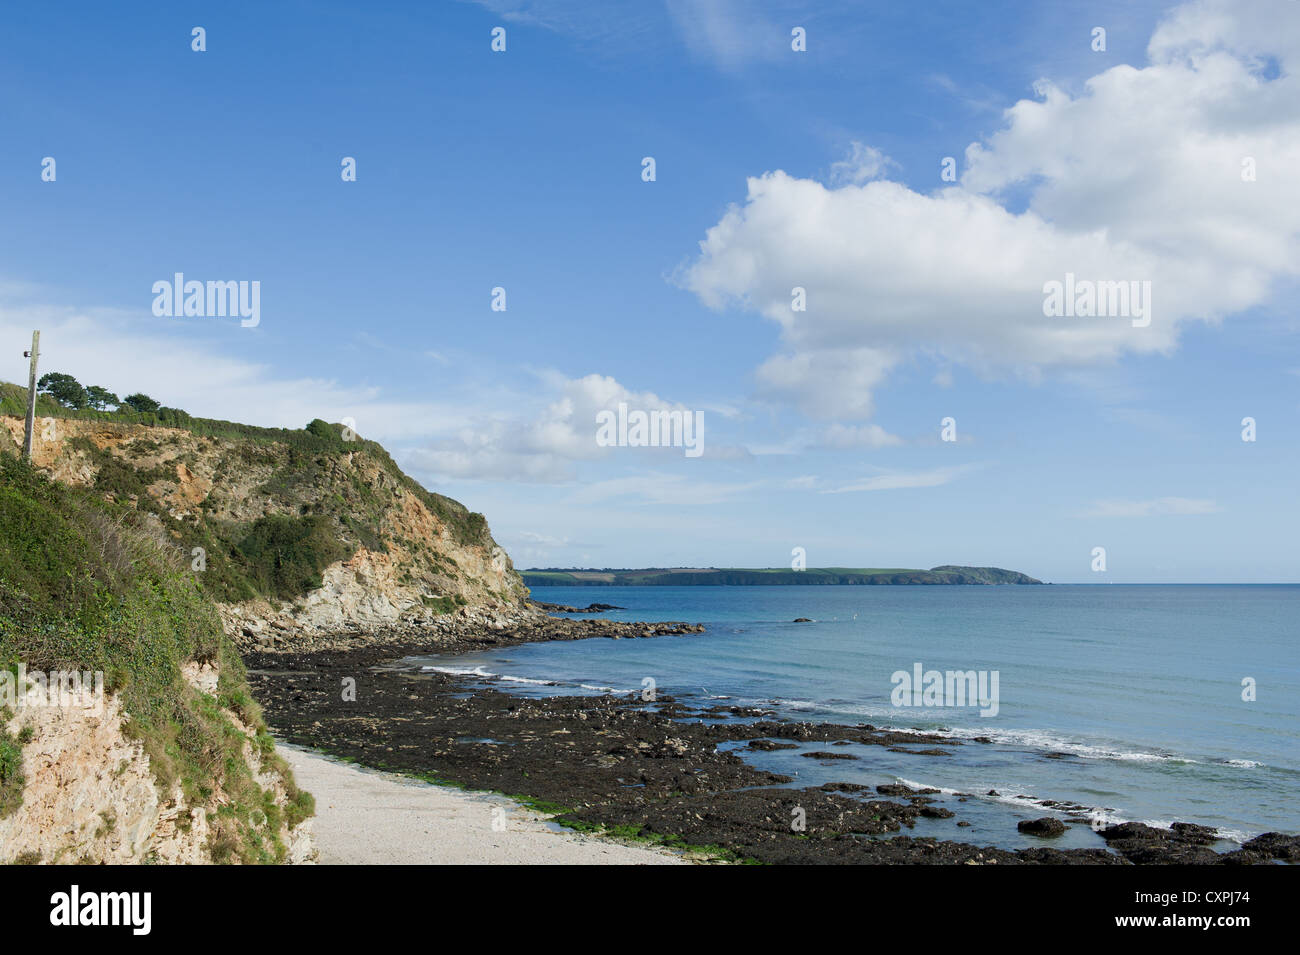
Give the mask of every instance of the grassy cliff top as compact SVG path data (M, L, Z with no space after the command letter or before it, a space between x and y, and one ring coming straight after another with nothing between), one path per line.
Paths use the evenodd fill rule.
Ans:
M87 486L107 500L132 505L154 517L180 552L204 555L203 585L214 598L230 604L252 600L295 601L322 586L324 570L368 551L394 569L395 583L432 607L494 602L509 604L522 600L524 587L493 540L486 519L451 498L431 492L404 473L382 446L338 425L316 419L300 429L266 428L192 416L177 409L99 411L70 407L45 394L38 395L34 462L61 481ZM0 452L17 453L27 389L0 382Z
M374 457L388 474L421 499L429 509L455 531L458 540L465 544L482 543L488 536L487 523L482 514L473 512L454 499L429 491L402 471L381 444L355 436L345 441L345 427L316 419L300 429L268 428L192 416L182 410L163 407L154 412L137 412L129 410L101 411L68 408L48 395L37 394L36 418L51 418L182 429L197 436L251 445L282 446L301 456L322 455L341 455L360 452ZM0 415L26 416L27 389L14 383L0 382Z

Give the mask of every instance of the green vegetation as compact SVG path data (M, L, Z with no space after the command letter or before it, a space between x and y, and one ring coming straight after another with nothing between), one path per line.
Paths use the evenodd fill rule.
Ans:
M394 768L381 760L365 764L381 770L439 786L467 791L483 791L506 797L539 814L550 816L552 821L573 831L597 835L625 842L657 846L701 857L709 861L739 864L762 864L723 846L691 843L679 835L656 833L639 824L609 826L580 819L575 808L525 794L509 793L498 790L472 790L466 783L429 771L419 771ZM353 765L363 765L356 758L336 754L334 758Z
M457 542L463 545L491 546L487 522L482 514L470 511L458 501L429 491L402 471L382 446L348 431L340 424L331 424L317 418L301 429L266 428L192 416L183 410L159 406L156 401L143 395L128 395L116 411L100 411L64 405L51 395L38 393L36 412L38 418L50 417L176 428L200 437L215 438L240 444L242 453L252 460L260 454L274 458L280 446L298 454L286 471L291 471L314 457L362 453L373 457L394 482L417 496L441 522L448 526ZM26 412L27 389L12 383L0 382L0 415L24 416Z
M130 394L116 411L95 411L71 392L76 380L47 376L48 393L37 394L37 417L169 428L187 431L200 439L198 454L217 449L215 482L236 479L252 467L272 474L256 491L272 500L282 515L238 521L216 514L210 501L177 514L165 499L167 485L179 486L178 464L193 463L193 451L147 468L138 458L163 453L165 444L182 440L177 436L131 440L122 454L84 436L71 438L67 445L88 460L98 494L152 514L186 555L201 547L204 587L216 600L238 602L259 597L289 601L320 585L320 572L333 561L348 558L360 548L387 553L383 529L391 515L394 496L400 487L418 498L462 546L493 546L485 519L450 498L430 492L402 472L383 447L337 425L316 419L300 430L263 428L193 417L182 410L162 407L146 396ZM0 382L0 414L25 415L26 389ZM340 466L339 458L367 457L392 480L371 484L353 468ZM456 578L455 565L418 540L408 542L439 573Z
M441 615L449 614L466 604L465 599L457 593L456 595L446 595L435 597L427 596L421 597L423 605Z
M122 403L118 396L104 388L92 385L86 388L88 407L95 410L108 410L112 407L117 407Z
M723 846L691 843L679 835L654 832L641 824L615 825L611 826L586 822L569 810L557 806L557 810L539 809L538 811L552 813L552 821L575 831L595 834L626 842L656 846L707 858L710 861L738 864L762 864L755 860ZM511 797L530 803L522 797Z
M75 410L107 410L111 407L117 407L123 403L115 394L98 385L83 387L73 376L53 371L42 376L37 383L38 394L45 395L64 408ZM127 398L128 403L134 398L143 397L138 395ZM152 410L156 410L158 406L156 401Z
M0 818L3 818L21 806L23 789L25 785L25 777L22 771L22 744L26 741L4 729L13 714L7 707L0 707Z
M352 551L335 536L328 521L319 515L296 518L280 515L272 515L258 519L237 547L248 565L248 572L258 586L259 592L270 594L286 601L321 586L321 571L333 562L350 556Z
M295 824L312 811L311 797L297 790L286 766L279 761L258 709L249 694L242 663L225 637L215 608L188 571L182 553L135 508L109 503L92 493L54 483L10 454L0 454L0 664L11 667L21 660L29 670L103 671L106 690L117 695L126 714L122 730L143 745L161 793L168 794L178 783L191 805L207 805L220 790L224 804L212 817L213 831L209 849L216 861L278 862L286 851L279 837L280 822ZM227 715L228 710L253 732L265 765L275 765L285 781L292 805L286 814L257 783L242 753L246 738ZM199 692L183 677L181 666L190 660L217 664L220 674L215 696ZM11 802L15 790L13 741L0 739L0 803Z
M88 406L89 402L87 391L70 375L59 373L47 373L40 378L37 385L38 393L48 394L56 400L65 405L72 408L84 408Z
M161 410L161 404L147 395L140 393L136 393L127 396L122 400L121 404L135 412L143 414L155 413Z
M552 569L520 571L525 584L530 587L561 586L677 586L832 585L954 585L1039 584L1043 582L1020 573L997 568L945 565L926 570L895 568L810 568L801 571L779 568L702 568L630 569Z

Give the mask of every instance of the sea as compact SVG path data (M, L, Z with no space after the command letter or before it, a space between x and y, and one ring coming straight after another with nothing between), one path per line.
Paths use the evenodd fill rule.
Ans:
M834 748L861 758L824 763L798 755L823 743L772 752L738 751L757 767L792 776L795 788L839 780L873 786L892 783L939 789L936 799L971 825L954 829L954 819L920 819L911 834L1012 848L1046 844L1017 830L1017 821L1055 815L1073 825L1051 844L1062 848L1104 846L1096 829L1130 819L1162 827L1179 820L1217 828L1224 850L1265 831L1300 831L1300 585L832 586L535 587L538 600L584 607L595 600L623 608L599 614L614 620L703 622L706 633L643 639L596 639L530 644L466 655L413 657L414 664L474 676L511 692L532 696L655 692L693 703L762 706L790 719L924 731L962 741L943 756L916 755L856 743ZM900 676L914 677L919 667L925 686L928 671L984 674L987 692L996 673L997 708L944 693L914 694Z

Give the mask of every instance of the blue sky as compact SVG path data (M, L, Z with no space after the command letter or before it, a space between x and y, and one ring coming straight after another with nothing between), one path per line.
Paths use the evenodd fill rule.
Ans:
M42 328L44 367L209 416L283 426L350 417L422 482L483 512L518 566L786 565L801 546L811 566L1002 565L1055 581L1300 581L1295 496L1300 410L1296 295L1300 248L1300 5L1285 2L892 4L769 2L483 2L169 5L165 12L83 3L7 10L0 38L0 326L5 380L22 380L30 328ZM615 404L702 412L706 453L596 445L594 415ZM1069 271L1100 280L1151 280L1154 319L1044 317L1041 286ZM195 280L259 280L262 321L154 317L151 286L178 271ZM940 181L942 157L956 158L959 182ZM807 288L807 312L789 309L793 286ZM940 420L956 418L958 441L940 441ZM342 157L356 157L357 182L340 180ZM1258 421L1257 441L1240 440L1244 416ZM506 52L490 50L492 28L506 28ZM807 51L790 49L791 28L806 29ZM1090 570L1096 546L1107 548L1107 572ZM656 158L656 181L642 181L642 157ZM191 50L192 27L206 29L206 51ZM506 288L506 311L489 308L496 286ZM40 179L45 156L57 161L55 182ZM1106 28L1106 51L1091 49L1095 26Z

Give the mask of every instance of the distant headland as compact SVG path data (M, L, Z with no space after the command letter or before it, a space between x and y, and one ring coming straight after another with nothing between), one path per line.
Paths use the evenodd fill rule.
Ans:
M699 586L722 585L743 586L766 585L973 585L1040 584L1044 582L1018 572L992 567L942 565L928 570L891 568L811 568L800 570L777 568L690 568L606 569L542 568L520 571L526 585L530 587L559 586Z

